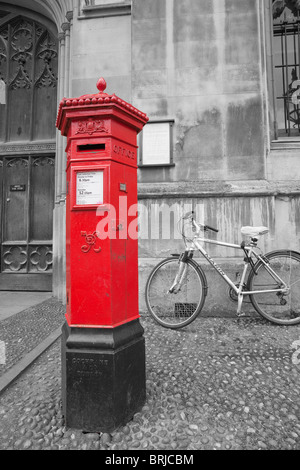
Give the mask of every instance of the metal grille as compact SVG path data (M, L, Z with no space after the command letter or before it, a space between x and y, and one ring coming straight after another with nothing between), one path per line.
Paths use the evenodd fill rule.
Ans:
M294 136L300 136L300 13L295 3L287 1L280 2L282 6L281 9L276 8L277 2L273 0L273 31L274 35L273 42L274 76L276 95L276 105L277 137Z
M175 317L178 318L187 318L191 317L194 312L196 311L197 305L198 304L192 303L176 303L175 306Z

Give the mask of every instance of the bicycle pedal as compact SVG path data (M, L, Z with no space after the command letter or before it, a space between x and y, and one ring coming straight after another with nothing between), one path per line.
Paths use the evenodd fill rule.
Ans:
M246 317L247 316L246 313L242 312L238 313L237 312L237 317L240 318Z

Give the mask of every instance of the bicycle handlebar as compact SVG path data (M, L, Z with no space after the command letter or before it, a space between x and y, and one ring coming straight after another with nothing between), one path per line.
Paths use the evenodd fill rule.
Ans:
M204 228L204 230L209 230L214 232L217 233L219 232L219 230L215 228L205 224L206 225L201 224L197 224L195 220L194 219L194 215L195 215L194 211L192 211L187 213L182 217L185 221L186 220L190 218L192 219L192 223Z
M210 226L206 225L205 224L205 229L218 233L219 231L219 230Z

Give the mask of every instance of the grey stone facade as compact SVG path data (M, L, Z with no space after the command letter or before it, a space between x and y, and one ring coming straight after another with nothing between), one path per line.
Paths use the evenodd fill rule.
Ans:
M267 225L271 231L262 241L262 248L268 251L279 248L290 248L299 251L300 213L299 197L300 185L299 143L295 139L274 141L274 107L272 83L272 44L271 1L255 0L126 0L121 1L47 0L14 0L9 3L25 7L45 16L55 24L60 41L58 99L96 92L95 85L99 76L103 76L108 83L107 92L116 94L143 111L155 122L172 121L172 165L142 167L138 169L140 205L147 209L140 219L141 224L148 222L153 204L177 205L180 209L186 203L202 205L206 223L218 226L220 239L235 243L240 241L240 226L245 225ZM54 294L64 300L64 254L65 168L64 139L56 135L56 201L54 213ZM160 258L184 248L179 240L151 239L151 233L140 240L140 276L141 308L143 308L143 293L145 280L151 268ZM237 253L215 248L211 254L235 271ZM218 281L212 274L212 283ZM213 301L213 311L218 307Z

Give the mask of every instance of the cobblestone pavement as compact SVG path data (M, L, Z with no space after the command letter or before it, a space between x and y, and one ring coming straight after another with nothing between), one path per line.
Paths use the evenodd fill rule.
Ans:
M13 384L0 396L0 449L24 449L133 450L177 450L230 449L234 450L255 449L300 449L300 400L299 396L300 374L300 326L288 327L275 326L259 318L244 319L200 318L184 329L175 331L163 329L148 318L142 318L141 322L145 329L147 380L147 401L141 412L137 413L127 425L110 434L102 433L84 433L65 428L61 408L60 340L55 343Z
M53 297L43 302L20 312L4 320L0 321L0 340L5 343L6 355L5 365L0 363L0 376L24 357L29 352L46 338L50 333L63 324L64 320L65 307Z

